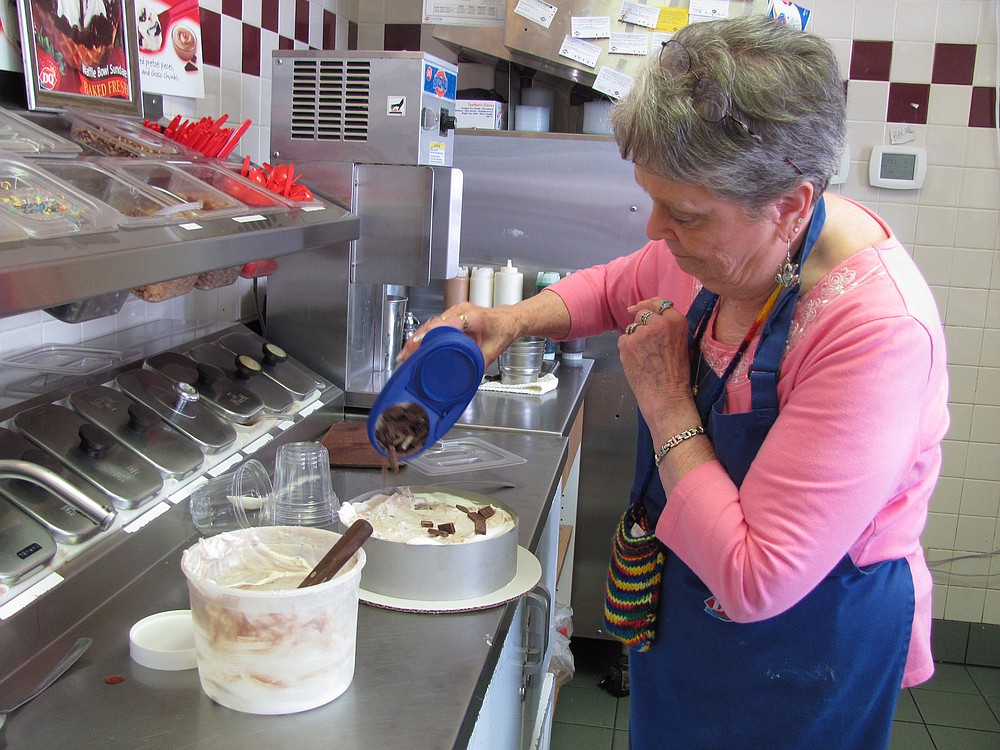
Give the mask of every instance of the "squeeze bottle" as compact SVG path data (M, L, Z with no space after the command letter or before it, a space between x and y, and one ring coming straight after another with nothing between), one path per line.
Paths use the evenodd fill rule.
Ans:
M482 307L493 307L494 280L494 269L491 267L474 267L471 274L469 295L469 299L472 303Z
M494 306L505 304L514 304L522 300L523 274L519 272L517 268L512 266L512 261L508 259L506 267L501 267L494 276Z

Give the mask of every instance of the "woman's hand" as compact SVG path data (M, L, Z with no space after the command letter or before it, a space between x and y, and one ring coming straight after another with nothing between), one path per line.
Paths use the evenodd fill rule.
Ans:
M546 336L552 338L564 338L570 330L569 312L559 295L544 289L542 292L513 305L503 305L493 308L480 307L464 301L424 323L405 344L398 357L398 361L403 361L415 351L425 334L431 329L445 325L464 331L477 343L482 351L487 367L517 338L527 335Z
M689 405L693 411L693 401L690 388L690 359L688 347L688 325L685 316L678 312L669 301L657 297L641 301L627 309L635 314L635 321L626 328L626 333L619 338L620 357L625 374L646 419L655 435L655 426L668 412L676 414L679 407Z
M463 302L428 320L407 341L398 356L397 361L403 361L414 352L428 331L441 326L447 326L459 329L468 335L480 346L487 366L519 336L519 324L513 306L506 306L495 308L480 307L468 302Z

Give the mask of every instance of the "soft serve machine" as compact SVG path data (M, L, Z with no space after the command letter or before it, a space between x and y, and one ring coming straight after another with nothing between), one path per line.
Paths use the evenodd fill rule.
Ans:
M453 278L458 271L463 176L453 167L457 66L421 52L301 51L276 52L273 59L271 157L295 164L306 185L337 200L361 218L359 239L285 257L267 284L267 334L297 357L344 389L348 406L370 407L391 373L400 342L407 287L426 287L434 279Z

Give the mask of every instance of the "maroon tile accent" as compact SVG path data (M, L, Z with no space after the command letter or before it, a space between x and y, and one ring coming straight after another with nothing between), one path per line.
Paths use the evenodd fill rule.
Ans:
M389 51L420 51L421 24L386 24L384 31L384 50Z
M260 76L261 70L261 28L244 23L242 25L242 72L247 75Z
M296 0L295 5L295 14L294 39L307 44L309 40L309 4L308 0Z
M261 18L262 28L277 33L278 31L279 5L279 0L262 0L262 6Z
M972 85L976 56L976 44L957 44L935 43L931 83Z
M204 64L220 67L221 33L221 15L214 11L200 9L200 23L202 39L202 55Z
M892 41L866 41L854 40L852 47L852 54L850 66L850 80L865 80L888 81L892 54Z
M997 89L993 87L983 87L977 86L972 88L972 96L969 121L969 127L978 127L993 128L997 127L996 117Z
M336 49L336 15L325 9L323 11L323 26L322 49L327 50L332 50Z
M279 35L278 45L278 49L283 50L294 50L294 40L288 37L282 36L284 35Z
M922 124L926 124L930 88L930 84L890 83L887 113L887 122Z
M235 18L242 19L242 10L243 0L222 0L221 10L223 15Z
M358 46L359 28L357 23L349 20L348 37L348 50L357 50Z

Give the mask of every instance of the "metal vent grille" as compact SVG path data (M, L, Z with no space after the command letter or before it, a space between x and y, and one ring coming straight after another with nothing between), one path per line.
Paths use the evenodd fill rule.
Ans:
M368 141L371 68L370 61L358 60L315 59L297 58L293 62L291 124L290 135L293 140L308 140L364 142Z

